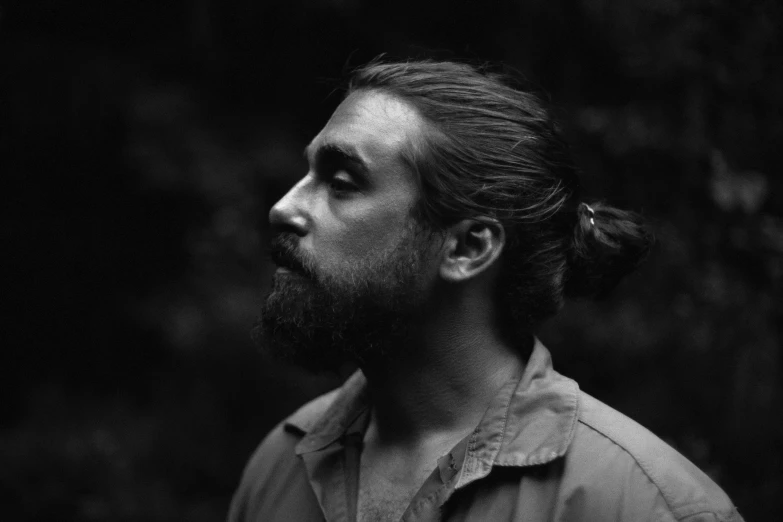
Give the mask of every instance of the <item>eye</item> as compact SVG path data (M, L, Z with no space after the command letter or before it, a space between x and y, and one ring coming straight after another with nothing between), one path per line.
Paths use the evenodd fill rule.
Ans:
M345 180L346 176L334 175L328 182L329 187L332 192L339 196L344 196L357 191L357 187L350 181L346 179Z

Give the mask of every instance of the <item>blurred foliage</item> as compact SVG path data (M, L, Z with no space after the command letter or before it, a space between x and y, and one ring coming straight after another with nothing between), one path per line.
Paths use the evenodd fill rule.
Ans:
M0 488L5 520L220 521L247 456L266 431L300 403L337 383L259 359L248 335L270 272L263 250L267 209L305 171L300 152L337 104L333 78L383 51L404 58L437 48L436 56L499 60L523 71L558 107L591 196L648 214L661 242L647 264L604 303L572 303L540 333L553 352L558 370L579 380L582 388L640 421L673 444L719 481L750 521L783 510L782 337L783 213L780 170L783 165L783 8L773 0L517 0L492 3L319 1L59 2L52 0L12 3L0 11L0 170L11 186L3 192L6 325L2 377L6 390L0 423Z

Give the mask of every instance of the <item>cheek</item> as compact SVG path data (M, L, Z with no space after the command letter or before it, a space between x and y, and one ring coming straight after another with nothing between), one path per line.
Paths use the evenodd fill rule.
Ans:
M391 223L387 221L363 221L343 230L336 238L334 245L338 255L346 262L365 260L382 255L394 249L398 243L402 232L402 225L398 223Z
M331 245L325 247L342 262L365 261L371 258L381 256L394 250L407 229L407 212L380 212L375 211L371 216L355 216L356 219L350 219L340 222L333 232Z
M362 204L350 204L343 206L336 206L330 209L333 213L335 229L333 231L346 257L361 257L369 254L387 251L395 246L408 225L410 210L410 205L406 198L373 198Z

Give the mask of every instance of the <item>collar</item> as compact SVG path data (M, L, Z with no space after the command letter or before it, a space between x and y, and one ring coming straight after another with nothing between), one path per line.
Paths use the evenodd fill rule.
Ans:
M297 455L316 451L326 447L348 434L349 429L361 414L369 409L369 403L367 381L361 370L357 370L341 387L318 398L302 407L285 421L284 425L286 429L298 432L305 437L297 444L295 450Z
M533 349L521 375L511 379L504 385L490 404L479 424L468 438L467 449L455 488L460 488L489 474L493 466L521 467L545 464L564 455L574 436L578 414L578 386L576 382L559 374L553 369L551 354L537 338ZM358 424L357 420L369 407L366 377L358 370L338 389L306 405L285 421L286 428L299 432L303 437L296 447L297 455L321 450L349 434L350 429Z

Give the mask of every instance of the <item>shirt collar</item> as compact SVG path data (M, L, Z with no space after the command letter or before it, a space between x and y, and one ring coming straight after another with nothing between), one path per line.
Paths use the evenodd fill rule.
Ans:
M544 464L562 456L572 442L578 416L578 386L576 382L559 374L553 369L551 355L541 342L537 339L522 373L509 380L496 395L479 424L469 437L467 449L456 487L460 488L487 475L494 465L519 467ZM301 432L304 436L295 448L298 455L320 450L347 435L352 427L367 424L355 422L369 407L366 377L358 370L337 390L306 406L287 419L286 426Z
M579 389L576 382L559 374L553 369L551 354L537 338L522 374L516 382L509 382L503 387L488 408L482 420L475 431L456 487L460 488L487 475L494 465L520 467L545 464L564 455L574 436L578 414L578 401Z
M350 427L355 426L356 419L369 408L367 382L363 373L359 370L348 378L341 388L327 394L304 406L285 421L286 428L300 431L304 436L295 449L297 455L322 449L346 435Z

